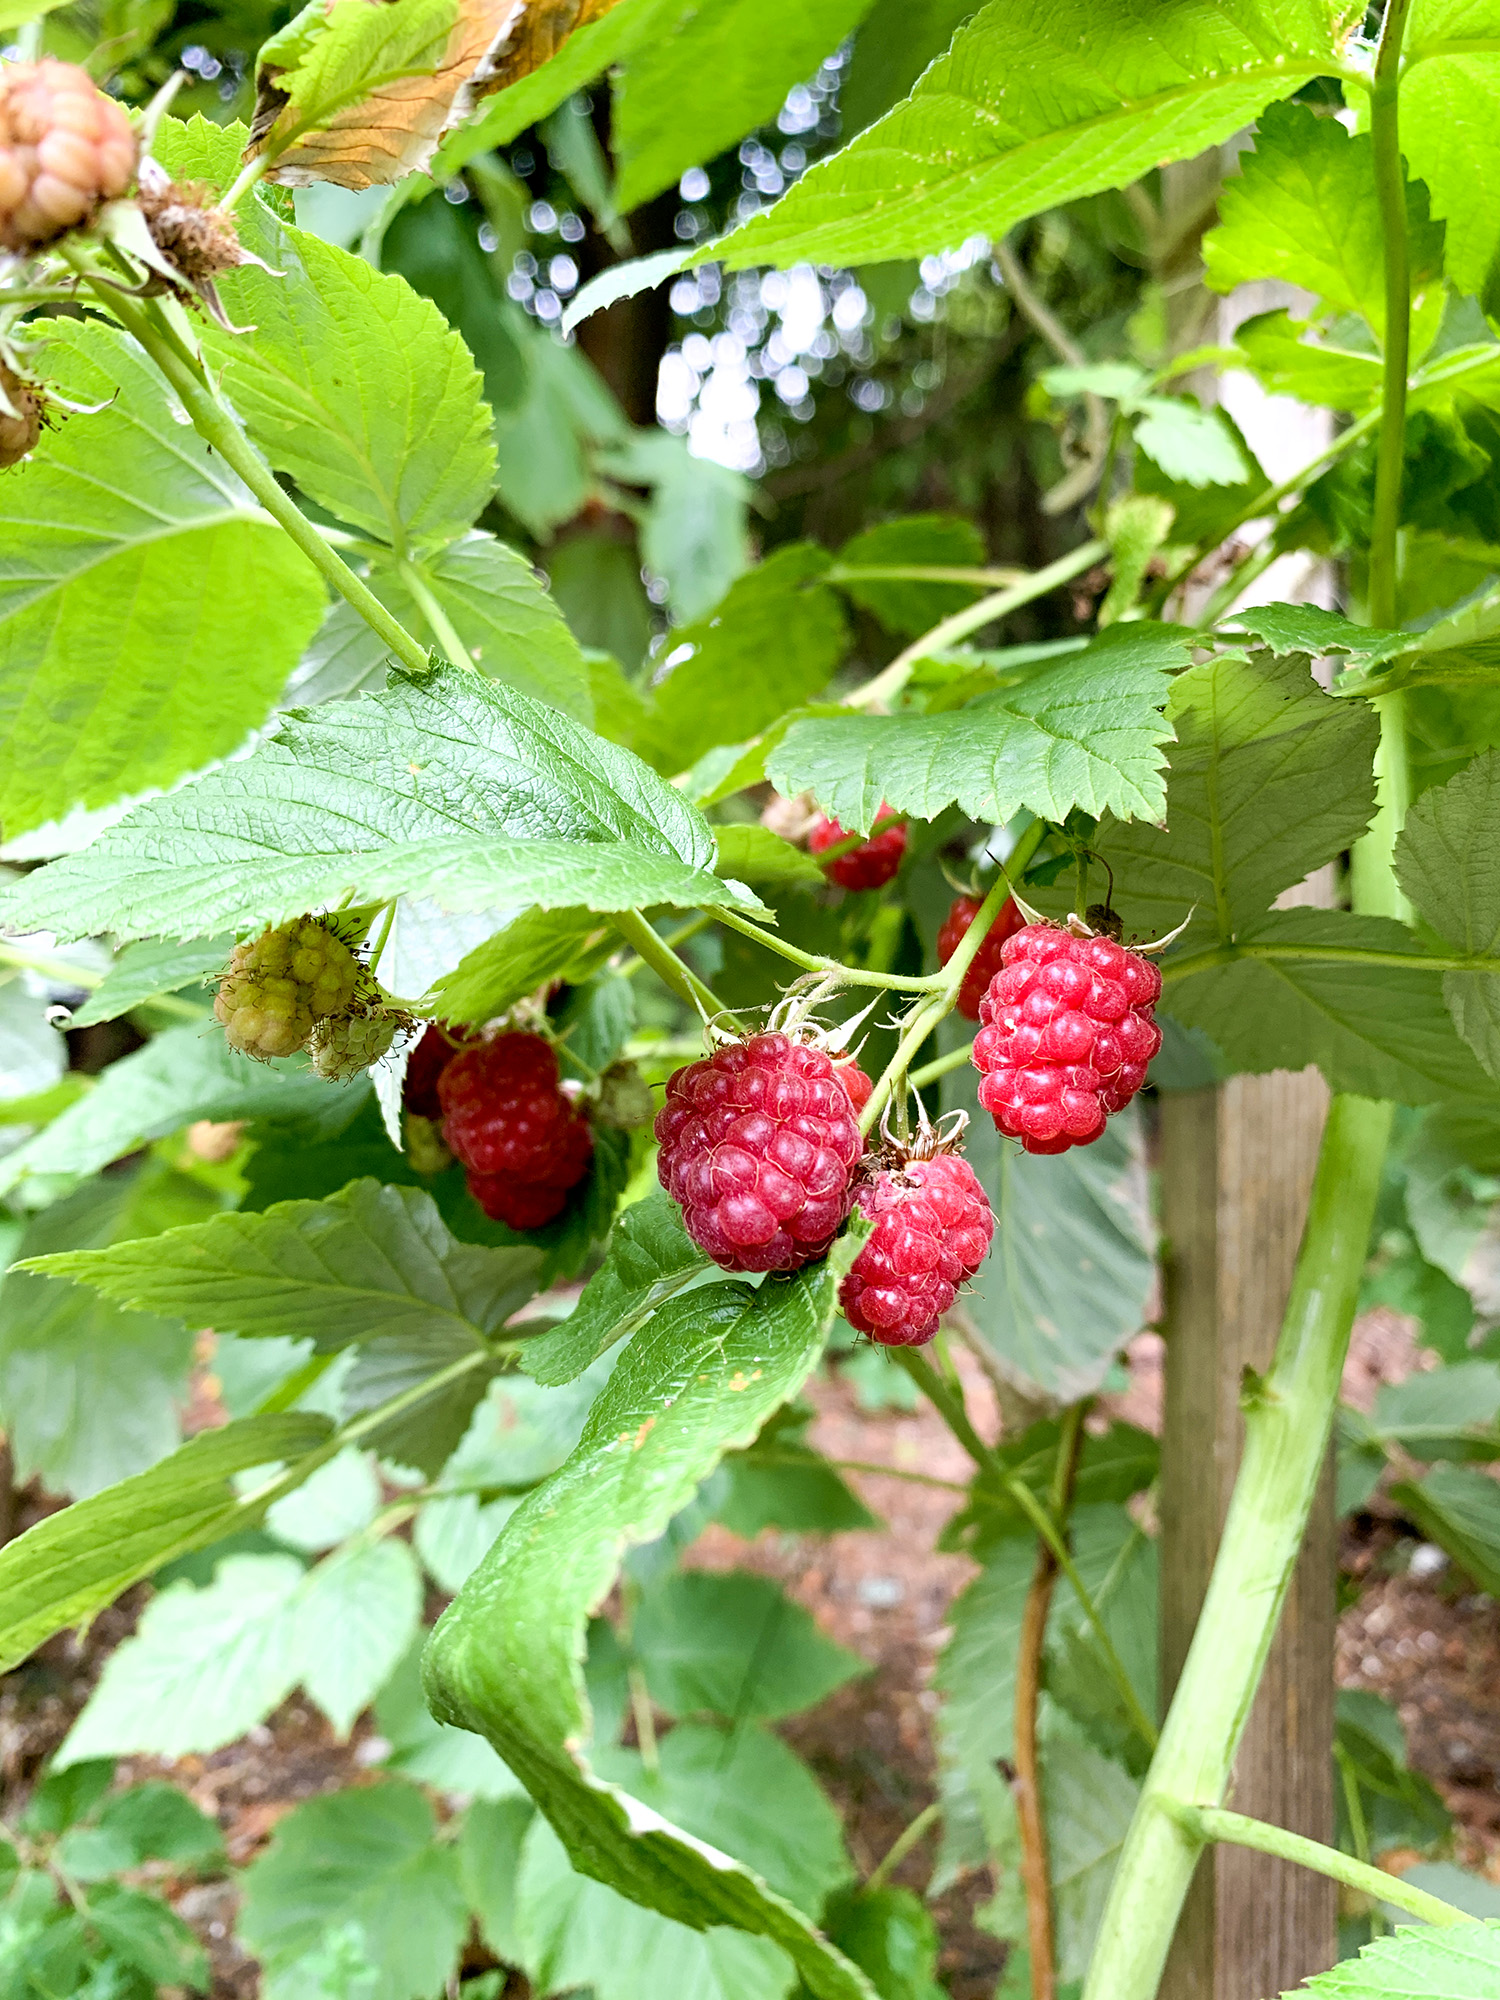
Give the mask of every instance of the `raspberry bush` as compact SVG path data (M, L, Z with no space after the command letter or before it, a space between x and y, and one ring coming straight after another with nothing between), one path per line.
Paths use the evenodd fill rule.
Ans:
M1500 613L1495 415L1500 22L1484 4L1014 0L903 27L889 7L530 8L520 29L482 0L307 7L251 51L252 7L147 8L43 11L0 62L0 749L2 1218L19 1248L0 1304L0 1421L27 1528L0 1547L0 1672L137 1588L140 1622L99 1676L58 1769L0 1830L0 1985L40 1992L200 1990L213 1975L182 1917L159 1814L89 1789L116 1758L209 1758L301 1694L390 1771L290 1814L242 1884L242 1940L276 1992L580 1992L924 2000L955 1985L916 1883L993 1876L986 1990L1153 2000L1204 1848L1228 1840L1344 1884L1348 1942L1389 1903L1440 1928L1461 1915L1379 1862L1444 1851L1443 1823L1381 1716L1338 1745L1343 1822L1311 1781L1275 1824L1250 1818L1234 1772L1323 1772L1333 1607L1303 1575L1297 1688L1277 1708L1255 1694L1315 1507L1357 1298L1397 1300L1448 1364L1341 1421L1340 1490L1493 1589L1495 1349L1471 1294L1500 1144L1500 760L1489 680ZM848 1532L867 1513L797 1404L902 1369L973 1469L892 1466L953 1504L939 1544L974 1560L931 1686L941 1793L862 1880L813 1773L768 1725L857 1668L763 1578L678 1561L710 1516L737 1534ZM1179 1933L1183 1991L1316 1992L1328 1939L1270 1863L1218 1873L1218 1925ZM1203 1301L1274 1300L1290 1285L1280 1343L1205 1400L1171 1393L1161 1446L1111 1416L1118 1359L1160 1319L1170 1382L1204 1385ZM1300 1247L1230 1197L1252 1076L1323 1131ZM1244 1447L1211 1581L1190 1569L1225 1456ZM1394 1936L1390 1990L1437 1990L1431 1945ZM1159 1611L1178 1687L1159 1715L1148 1640ZM676 247L579 284L642 232ZM1488 1933L1469 1927L1478 1982L1500 1979ZM1318 410L1303 434L1251 392Z

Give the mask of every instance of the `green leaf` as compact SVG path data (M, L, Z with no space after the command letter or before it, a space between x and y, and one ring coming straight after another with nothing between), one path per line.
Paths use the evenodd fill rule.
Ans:
M575 1862L628 1896L694 1927L722 1921L769 1937L787 1950L820 2000L873 2000L864 1977L820 1940L794 1908L747 1870L723 1861L710 1864L667 1823L626 1804L618 1790L588 1772L574 1745L586 1734L576 1662L587 1614L610 1586L625 1548L654 1540L728 1449L748 1444L769 1414L796 1393L818 1359L832 1319L840 1273L837 1259L757 1293L720 1283L664 1306L617 1365L569 1462L521 1506L432 1635L423 1671L438 1718L482 1730L544 1808Z
M168 1757L210 1752L245 1732L277 1706L299 1678L291 1608L305 1577L301 1562L288 1555L235 1555L220 1562L212 1584L201 1591L181 1582L154 1597L143 1613L135 1634L110 1654L98 1683L58 1754L60 1761L73 1762L102 1755L151 1753Z
M12 1270L0 1289L0 1402L19 1480L39 1473L51 1492L84 1498L162 1459L177 1446L194 1335L160 1318L123 1312L111 1303L51 1285L38 1277ZM61 1245L100 1246L150 1234L186 1215L200 1215L216 1204L203 1185L160 1168L151 1167L110 1182L92 1182L32 1220L20 1244L22 1254L45 1253Z
M130 792L171 784L186 772L233 751L264 718L323 611L323 590L312 567L261 513L235 475L177 420L161 379L130 340L97 321L49 320L44 369L62 395L98 409L56 430L8 479L6 552L0 570L0 816L9 837L78 806L102 806Z
M1418 1371L1401 1382L1382 1385L1377 1394L1374 1422L1378 1432L1399 1442L1408 1455L1423 1463L1434 1459L1500 1458L1500 1436L1494 1423L1500 1411L1500 1365L1475 1358L1428 1371Z
M1359 659L1380 660L1410 644L1410 634L1356 625L1340 614L1315 605L1274 603L1237 609L1226 616L1221 629L1228 633L1247 632L1257 637L1277 656L1300 653L1311 655L1342 653Z
M1248 468L1237 441L1219 412L1207 411L1187 399L1158 396L1140 398L1134 432L1136 444L1170 479L1197 488L1212 486L1238 487L1246 479Z
M278 1542L306 1555L323 1553L338 1543L369 1528L379 1508L382 1496L379 1474L370 1452L351 1445L343 1448L292 1491L273 1502L266 1515L266 1532ZM310 1341L305 1348L299 1340L296 1351L304 1357L312 1352Z
M825 886L826 876L812 856L770 829L759 825L731 823L716 828L718 852L717 872L727 878L762 887L785 890L793 888L819 889Z
M773 1415L749 1449L726 1455L717 1477L714 1518L734 1534L751 1541L768 1525L790 1533L830 1533L881 1525L830 1463L801 1439L812 1413L792 1406Z
M85 1897L85 1920L114 1956L143 1974L157 1989L188 1986L200 1992L208 1988L209 1972L207 1953L195 1934L165 1903L143 1891L110 1882L91 1889Z
M1443 999L1445 976L1417 965L1396 967L1319 957L1320 949L1412 952L1412 932L1392 919L1307 908L1272 911L1240 934L1240 943L1305 951L1309 956L1271 959L1247 957L1172 981L1163 1002L1174 1018L1207 1034L1235 1068L1257 1073L1317 1063L1333 1089L1411 1104L1494 1100L1496 1088L1459 1038Z
M416 1563L406 1542L388 1538L376 1541L355 1541L331 1555L309 1573L296 1610L296 1644L303 1686L343 1739L406 1653L419 1626L422 1587Z
M712 460L693 455L686 438L655 428L633 431L623 445L596 456L597 469L608 477L651 486L651 500L639 530L639 548L646 567L667 582L669 603L677 618L691 621L707 614L745 570L749 559L745 522L752 489L744 476Z
M826 553L808 542L784 546L736 581L711 614L674 632L660 665L650 726L652 738L680 769L717 744L741 742L823 688L841 663L849 636L839 601L823 579L831 563Z
M1301 657L1271 660L1260 654L1253 659L1222 657L1182 673L1173 684L1167 714L1178 738L1170 754L1165 825L1106 826L1092 844L1114 870L1116 904L1130 933L1159 937L1193 912L1187 940L1215 934L1227 940L1261 915L1280 893L1347 849L1365 829L1374 811L1373 761L1378 725L1365 704L1335 700L1320 690Z
M1245 281L1278 278L1317 294L1327 308L1361 315L1379 335L1384 327L1383 229L1375 180L1373 141L1367 133L1350 134L1336 118L1319 116L1309 105L1278 103L1261 115L1254 150L1240 155L1240 172L1227 180L1220 197L1218 226L1203 239L1207 283L1225 293ZM1442 232L1427 226L1412 233L1411 262L1414 279L1441 268Z
M1500 753L1489 750L1443 786L1429 788L1414 805L1397 844L1395 863L1399 882L1421 917L1461 952L1493 956L1500 941L1500 869L1493 846L1500 833ZM1443 978L1443 992L1458 1030L1492 1076L1500 1076L1500 976L1489 972L1448 971Z
M1424 1891L1477 1918L1500 1918L1500 1889L1486 1877L1447 1862L1426 1862L1404 1870L1402 1880ZM1385 1903L1382 1908L1388 1923L1397 1924L1415 1921L1405 1912Z
M928 716L854 716L796 721L767 759L768 775L786 796L811 789L826 812L851 831L869 831L882 802L929 820L955 802L972 818L1002 824L1023 807L1056 822L1073 809L1159 821L1165 804L1162 746L1173 733L1162 713L1170 691L1169 676L1187 657L1185 640L1170 628L1140 622L1114 626L1086 648L1058 662L1041 662L1012 688L984 696L960 709Z
M98 987L71 1016L69 1026L75 1029L114 1019L149 1000L187 987L204 988L210 976L224 969L235 943L231 935L187 944L146 942L126 947Z
M898 100L905 97L927 66L944 52L960 24L976 11L975 0L876 0L856 35L854 48L839 97L843 130L855 134L875 121Z
M982 538L972 523L954 514L911 514L867 528L844 544L837 559L837 570L891 567L976 567L986 563L986 549ZM985 586L976 584L924 582L910 579L840 578L839 583L847 596L892 632L907 638L924 634L946 617L970 604Z
M223 1837L217 1822L201 1811L183 1791L164 1781L150 1781L134 1786L108 1799L98 1817L98 1829L126 1842L137 1861L165 1860L204 1871L221 1867L225 1858Z
M294 1460L316 1452L331 1432L327 1417L295 1411L281 1416L251 1417L199 1435L151 1469L47 1517L0 1550L0 1671L8 1671L55 1632L84 1623L131 1585L183 1552L208 1545L259 1517L256 1506L240 1499L230 1481L234 1474L283 1459Z
M1144 15L1099 12L1088 0L990 0L955 37L950 50L921 75L909 98L831 159L811 169L774 207L694 256L720 258L732 268L800 262L858 264L926 253L981 231L995 239L1030 215L1106 188L1124 185L1168 160L1188 158L1232 135L1272 101L1340 65L1340 21L1322 0L1267 0L1248 14L1237 6L1168 0Z
M1134 1816L1139 1790L1124 1769L1055 1725L1044 1736L1042 1784L1057 1927L1057 1974L1062 1981L1082 1979L1087 1972L1117 1860Z
M939 1941L936 1924L921 1898L909 1888L844 1889L831 1897L823 1913L823 1927L834 1943L866 1971L884 2000L944 2000L944 1990L936 1981Z
M112 929L117 936L190 936L212 929L276 923L318 905L423 893L448 910L509 904L616 909L649 904L743 901L712 875L713 835L701 816L637 759L526 696L458 668L443 667L419 678L399 677L379 695L282 718L277 735L246 758L137 808L84 852L34 873L0 897L0 920L19 929L51 928L75 937Z
M1500 180L1500 70L1490 44L1497 28L1494 7L1485 0L1416 0L1405 38L1401 100L1401 146L1412 175L1427 185L1434 217L1446 224L1445 263L1455 289L1493 303L1488 294L1500 238L1500 219L1493 213L1493 196Z
M1316 1996L1316 2000L1411 2000L1411 1996L1432 1996L1435 2000L1491 2000L1500 1989L1500 1923L1490 1921L1439 1929L1405 1926L1363 1948L1357 1956L1311 1978L1293 1995L1284 1995L1282 2000L1298 2000L1301 1995Z
M671 1573L642 1599L632 1617L631 1644L640 1657L648 1689L659 1707L676 1716L709 1711L736 1723L751 1719L777 1719L816 1705L852 1677L869 1669L864 1661L824 1636L808 1613L770 1580L744 1572L721 1574L693 1571Z
M618 169L614 202L626 213L678 181L687 168L712 159L755 128L774 119L790 88L815 72L820 62L845 39L868 8L871 0L812 0L780 14L771 33L758 0L736 0L711 8L680 0L670 24L662 21L649 41L636 43L614 85L610 138ZM715 88L702 87L711 76Z
M90 1815L113 1782L115 1766L111 1758L61 1768L49 1767L45 1776L35 1789L18 1822L23 1831L38 1834L59 1834Z
M1352 413L1362 413L1379 398L1381 383L1381 361L1378 354L1352 351L1320 335L1306 323L1293 320L1285 310L1255 316L1241 324L1234 337L1252 372L1270 392Z
M159 1034L143 1047L109 1066L92 1088L31 1139L0 1161L0 1193L32 1175L91 1173L156 1138L178 1131L192 1121L304 1116L321 1102L347 1116L349 1104L333 1106L327 1086L313 1075L302 1058L256 1063L232 1050L217 1029L188 1024Z
M1399 1846L1428 1850L1451 1835L1452 1820L1429 1780L1409 1768L1406 1733L1396 1710L1371 1691L1341 1688L1337 1698L1335 1753L1343 1783L1338 1786L1339 1840L1346 1853L1356 1848L1344 1789L1351 1781L1357 1788L1365 1820L1364 1836L1372 1852L1382 1853Z
M1115 1117L1098 1143L1051 1158L1028 1155L1000 1137L977 1103L976 1080L966 1069L945 1091L944 1104L970 1110L969 1158L991 1199L997 1225L991 1248L963 1302L984 1348L1007 1373L1066 1403L1097 1391L1118 1348L1140 1328L1156 1278L1154 1239L1149 1217L1139 1128L1129 1116Z
M550 704L586 724L594 719L585 660L556 603L543 590L526 559L488 534L472 530L431 558L399 572L382 563L373 564L365 581L407 630L428 635L442 650L442 643L407 584L412 577L434 597L482 675ZM387 682L389 651L358 612L341 599L332 607L282 697L282 707L314 706L327 699L377 690Z
M424 1631L387 1680L374 1701L375 1726L391 1747L385 1768L444 1792L482 1800L503 1799L524 1804L527 1819L532 1811L518 1783L483 1737L441 1724L431 1715L421 1692L420 1656L426 1636Z
M684 1286L714 1269L686 1232L679 1207L661 1190L656 1191L625 1209L614 1224L602 1264L588 1281L572 1314L559 1326L527 1340L521 1349L521 1366L536 1382L554 1387L573 1381L615 1344L638 1331Z
M591 936L599 934L598 918L583 909L540 910L528 909L464 956L458 966L437 982L434 992L440 1018L458 1024L479 1024L495 1018L524 997L567 972Z
M426 1191L360 1179L324 1201L289 1201L263 1211L230 1213L135 1243L56 1254L32 1267L98 1290L104 1297L147 1311L241 1336L312 1336L318 1352L331 1352L354 1341L448 1333L469 1347L498 1330L534 1293L541 1256L530 1248L493 1249L455 1241Z
M434 305L395 274L382 274L363 259L304 231L280 224L261 208L249 237L251 246L280 276L248 266L220 277L219 286L230 318L255 329L249 336L207 329L203 341L223 375L224 387L255 443L315 501L352 526L367 529L395 548L440 544L470 526L494 485L494 447L481 382L470 354Z
M246 1871L240 1933L268 1972L267 2000L291 2000L309 1990L297 1974L328 1934L349 1925L376 1977L360 1991L361 2000L429 2000L451 1975L468 1922L454 1848L439 1844L433 1810L415 1785L390 1781L309 1800L278 1823L269 1847Z
M1484 1473L1472 1468L1439 1464L1420 1481L1399 1482L1390 1489L1390 1500L1415 1522L1427 1538L1446 1550L1455 1563L1491 1596L1500 1597L1500 1487Z

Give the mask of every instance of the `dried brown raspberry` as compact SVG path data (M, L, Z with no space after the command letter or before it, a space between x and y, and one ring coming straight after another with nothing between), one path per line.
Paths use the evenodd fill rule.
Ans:
M16 464L35 448L41 433L44 402L39 391L0 361L0 468L7 468Z
M214 191L202 183L174 183L143 166L140 205L157 248L170 260L188 284L195 286L245 262L232 216L214 206Z
M347 946L315 918L303 917L237 947L220 982L214 1010L232 1047L262 1059L290 1055L305 1046L317 1021L348 1012L356 997L363 968Z
M98 90L83 69L49 57L37 62L0 66L0 246L20 254L35 251L92 220L102 203L125 193L136 170L137 140L124 108Z

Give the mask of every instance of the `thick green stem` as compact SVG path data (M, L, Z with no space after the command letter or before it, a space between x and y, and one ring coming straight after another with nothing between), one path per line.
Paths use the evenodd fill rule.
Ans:
M1221 1841L1243 1846L1310 1869L1403 1910L1434 1927L1447 1927L1477 1921L1474 1917L1381 1870L1317 1842L1275 1826L1222 1809L1176 1805L1170 1809L1186 1835L1198 1843Z
M1153 2000L1202 1844L1176 1816L1180 1804L1218 1806L1229 1786L1235 1757L1280 1616L1323 1466L1392 1117L1392 1106L1344 1095L1330 1108L1292 1289L1272 1368L1264 1381L1248 1381L1245 1394L1246 1445L1205 1603L1110 1892L1083 2000Z
M400 624L292 502L212 390L202 370L188 363L174 344L163 336L145 307L105 287L99 287L101 303L131 333L178 396L192 424L321 573L327 583L354 608L401 663L411 671L425 673L430 665L427 650Z

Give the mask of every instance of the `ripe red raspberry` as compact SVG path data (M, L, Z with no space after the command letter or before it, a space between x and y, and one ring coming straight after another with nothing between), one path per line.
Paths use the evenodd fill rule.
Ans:
M546 1039L527 1032L509 1032L460 1051L442 1070L437 1086L445 1143L468 1171L468 1185L487 1215L520 1230L538 1227L561 1212L569 1192L586 1173L593 1150L593 1135L586 1119L559 1087L556 1055Z
M853 1055L833 1058L834 1073L842 1083L857 1117L868 1103L874 1088L872 1080L860 1067Z
M793 1270L822 1255L850 1212L852 1175L863 1149L850 1090L826 1052L776 1031L727 1045L668 1078L666 1103L655 1119L661 1183L681 1206L689 1235L721 1268L744 1271Z
M462 1030L448 1030L444 1023L432 1022L426 1028L409 1055L403 1083L403 1109L435 1123L443 1118L437 1087L440 1076L456 1055L464 1037Z
M978 1097L1004 1135L1019 1138L1030 1153L1054 1154L1099 1138L1108 1116L1124 1108L1140 1088L1162 1037L1151 1016L1162 985L1157 966L1104 935L1077 936L1059 926L1040 922L1025 927L1004 943L1002 971L995 976L981 1005L982 1028L975 1039L972 1060L982 1074Z
M988 1253L995 1221L985 1193L968 1163L955 1153L945 1152L893 1168L882 1168L857 1193L857 1206L875 1225L840 1289L840 1305L849 1324L885 1346L922 1345L934 1337L941 1317L952 1306L959 1286L970 1278Z
M892 879L898 870L907 846L907 831L904 822L878 832L882 825L895 817L892 809L883 804L876 817L871 837L829 864L825 872L833 882L848 890L877 889ZM820 815L808 835L808 847L813 854L819 854L846 838L846 829L826 815Z
M979 1020L981 1003L991 981L1002 965L1002 948L1007 939L1024 927L1025 920L1012 898L1008 898L971 963L962 981L956 1006L959 1013L971 1020ZM937 950L940 965L946 965L970 929L981 908L981 900L970 896L961 896L954 901L938 935Z
M26 255L90 221L103 202L123 194L136 171L137 139L124 108L97 90L85 70L49 57L38 62L0 65L0 247Z

